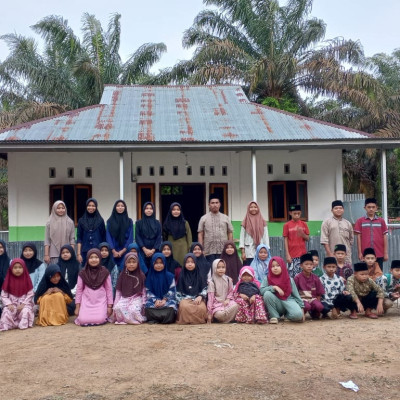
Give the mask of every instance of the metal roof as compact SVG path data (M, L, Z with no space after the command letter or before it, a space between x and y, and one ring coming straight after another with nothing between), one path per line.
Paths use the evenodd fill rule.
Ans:
M128 86L106 85L100 104L64 113L54 117L34 121L15 127L0 131L0 146L11 144L50 144L54 147L64 146L68 143L93 144L141 143L151 145L166 143L175 144L189 142L193 144L210 143L230 144L237 143L255 143L320 142L367 141L375 137L362 132L262 106L250 102L240 86L223 85L219 86Z

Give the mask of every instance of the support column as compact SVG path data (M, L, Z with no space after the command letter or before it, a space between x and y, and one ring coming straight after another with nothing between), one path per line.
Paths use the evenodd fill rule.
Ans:
M387 224L388 222L388 217L387 196L387 175L386 154L386 150L382 148L381 153L381 194L382 212L382 216L384 219Z
M255 201L257 201L257 183L256 164L256 154L254 149L253 149L251 154L252 170L252 192L253 198L251 198Z
M124 166L123 164L124 160L123 156L123 152L121 151L119 154L119 179L120 193L120 197L119 197L122 201L124 198Z

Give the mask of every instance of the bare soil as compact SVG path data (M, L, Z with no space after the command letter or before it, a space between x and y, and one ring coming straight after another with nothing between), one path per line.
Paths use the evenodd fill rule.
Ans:
M395 307L384 317L372 321L362 316L357 320L351 320L346 317L336 320L307 321L303 324L281 322L277 325L262 325L220 324L189 326L170 325L166 326L144 324L139 326L107 325L87 328L75 326L72 322L60 327L36 327L23 331L16 330L0 333L0 399L5 400L64 400L71 399L94 400L112 399L167 400L284 399L399 399L400 358L399 343L400 309ZM352 380L361 388L358 393L342 387L338 382Z

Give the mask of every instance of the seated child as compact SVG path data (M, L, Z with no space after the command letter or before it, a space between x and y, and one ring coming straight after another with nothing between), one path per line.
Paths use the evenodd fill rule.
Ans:
M384 310L383 305L384 293L383 289L370 278L367 264L364 262L354 264L354 275L348 278L346 285L346 289L350 294L350 296L346 296L346 301L345 305L351 312L349 317L352 319L358 319L357 312L361 313L365 312L365 317L376 319L379 317L374 313L372 313L372 309L376 309L377 314L383 314Z
M33 285L26 266L24 260L16 258L12 260L7 272L2 288L1 294L1 298L3 305L3 310L0 321L0 331L4 331L17 328L24 329L32 327L34 322L33 301L34 292L33 291Z
M270 250L268 246L264 244L257 245L255 256L253 260L250 265L255 272L255 278L261 283L268 274L268 269L270 258L271 260Z
M139 265L142 272L143 272L146 276L148 271L145 260L144 260L140 251L139 245L135 242L134 242L130 244L127 249L127 253L135 253L138 257Z
M73 300L73 296L70 288L64 277L62 276L60 267L56 264L50 264L46 269L45 274L40 282L34 298L35 303L39 305L39 312L36 324L42 326L55 326L67 324L69 317L67 307Z
M252 267L248 266L245 266L241 268L239 275L239 280L235 286L234 293L234 297L239 306L239 308L235 319L237 322L251 324L255 323L264 324L268 322L267 315L264 304L263 299L260 294L260 282L255 277L255 273Z
M353 273L353 270L351 264L347 262L346 261L347 250L345 245L341 244L337 244L334 248L334 258L335 256L337 262L336 275L339 277L343 278L344 282L345 284L347 280Z
M392 260L391 266L390 273L386 274L385 275L387 279L386 282L387 283L385 293L386 291L387 296L390 300L395 301L400 298L400 260Z
M207 309L205 301L207 294L207 283L204 281L199 269L196 265L196 258L194 254L188 253L184 258L184 265L180 275L177 287L177 300L179 304L177 319L177 324L202 324L207 322Z
M165 266L166 262L165 257L162 253L155 253L152 257L145 284L146 284L146 297L145 312L148 323L156 323L167 324L175 322L177 306L176 297L176 287L174 277L172 273L168 272Z
M145 275L140 269L137 255L133 253L127 253L124 257L122 262L123 268L116 285L116 296L113 309L113 321L117 324L139 324L145 321L146 319L143 313L146 300Z
M42 261L37 258L37 248L35 244L31 242L26 242L23 246L20 258L24 261L27 268L32 281L33 287L33 291L36 292L38 286L44 274L46 268L46 264Z
M88 326L105 324L112 313L113 300L111 278L108 269L101 265L101 254L99 249L95 248L88 251L86 257L86 262L85 266L80 272L78 278L75 301L76 305L75 312L76 317L75 324L83 326Z
M167 270L173 274L174 276L175 281L178 282L180 273L182 269L178 262L174 259L173 254L173 250L172 243L169 241L165 241L161 243L160 248L160 252L165 256L166 262L166 266Z
M226 266L226 275L232 278L234 286L238 280L239 272L242 267L242 263L240 259L234 242L229 240L225 242L221 255L221 259L225 260Z
M296 286L293 280L290 276L286 265L284 261L281 257L274 257L270 260L269 267L269 273L262 282L260 289L260 294L263 296L264 302L269 314L271 324L277 324L280 317L284 317L292 321L296 321L303 322L304 316L303 310L304 306L303 300L301 299Z
M211 278L211 263L209 263L204 254L204 250L202 245L198 242L193 242L190 248L189 252L194 254L196 258L196 265L199 269L202 277L206 282Z
M7 253L6 244L3 240L0 240L0 291L8 271L10 264L10 259Z
M207 322L211 323L213 318L219 322L228 323L234 320L238 309L238 305L233 298L233 283L231 278L225 275L226 269L226 263L221 259L217 259L213 261L212 268L212 277L208 282L208 286L207 290L208 296L207 306L208 312L208 318Z
M304 303L304 313L310 312L309 313L312 319L319 319L321 313L324 308L320 300L325 291L318 277L312 273L313 267L314 267L311 253L305 253L300 258L300 265L302 269L302 272L295 276L294 280L300 295Z
M68 283L70 289L73 290L75 289L77 282L78 275L80 268L80 264L76 257L75 249L70 245L68 244L61 247L59 256L57 264L60 269L62 277L65 278Z
M311 250L308 252L312 255L313 263L313 268L312 273L317 276L320 277L322 276L324 272L321 269L319 265L319 254L317 250Z
M116 264L112 254L111 246L107 242L103 242L99 244L98 249L100 250L101 258L101 265L107 269L110 274L113 292L113 296L114 298L116 285L120 272L119 266ZM123 267L122 263L120 263L121 271Z

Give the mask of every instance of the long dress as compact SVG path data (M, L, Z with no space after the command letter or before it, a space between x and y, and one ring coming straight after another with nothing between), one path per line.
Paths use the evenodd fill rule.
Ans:
M0 323L0 331L4 331L17 328L24 329L32 327L34 322L33 301L34 293L32 289L27 293L19 297L13 295L2 290L1 295L1 299L4 307L2 313ZM26 305L21 311L17 311L17 307L22 304ZM14 309L12 312L7 306L10 305L14 305Z
M58 292L56 293L46 294L40 297L37 301L39 305L39 314L37 319L36 324L42 326L55 326L67 324L69 317L66 305L71 303L72 299L66 294L62 292Z
M130 297L123 297L119 290L116 291L116 295L114 309L114 322L117 324L140 324L146 321L146 317L142 313L144 305L146 301L146 288L144 287L141 294L136 294Z

